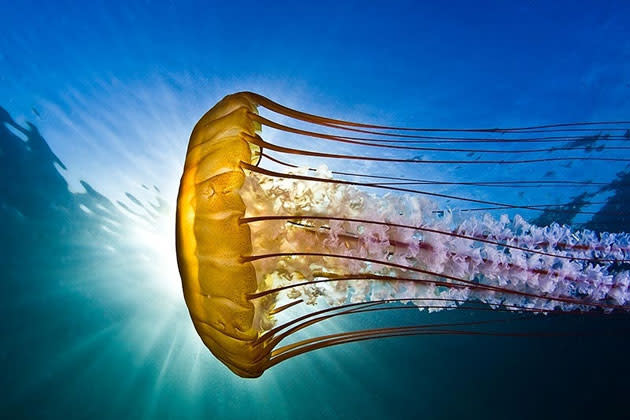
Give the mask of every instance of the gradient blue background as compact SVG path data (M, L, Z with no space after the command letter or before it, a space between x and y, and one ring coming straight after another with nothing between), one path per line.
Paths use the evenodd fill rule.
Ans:
M564 121L629 119L630 110L630 3L624 1L482 2L264 2L0 2L0 104L21 128L31 121L67 170L53 164L54 157L46 150L33 151L15 146L18 133L4 121L2 182L1 277L0 415L9 418L397 418L528 418L626 416L628 339L617 333L600 338L534 339L416 338L357 344L316 352L279 366L255 381L238 379L210 356L193 332L179 291L172 244L172 210L189 132L202 113L226 94L249 89L291 106L335 117L407 126L513 126ZM144 221L129 211L141 202L156 216ZM602 168L586 167L596 175Z

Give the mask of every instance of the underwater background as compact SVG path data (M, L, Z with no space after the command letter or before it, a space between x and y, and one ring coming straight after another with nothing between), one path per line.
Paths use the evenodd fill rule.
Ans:
M235 376L209 353L195 333L182 296L174 249L174 205L190 130L205 111L227 94L248 89L302 111L351 120L403 126L468 127L503 127L579 121L626 121L630 119L630 3L624 1L422 2L222 2L0 2L0 166L0 418L194 418L227 419L344 418L623 418L628 416L630 323L628 317L574 317L526 320L528 329L564 334L530 337L427 336L362 342L315 351L279 365L252 381ZM556 222L614 232L630 231L626 207L630 202L629 167L595 162L574 167L539 164L517 170L542 176L549 172L605 180L607 185L590 193L603 202L588 219L568 212L540 214L537 224ZM457 311L427 313L389 315L393 324L461 319ZM580 196L561 189L545 192L547 201L580 207ZM594 147L584 154L602 152L596 137L583 142ZM505 328L517 330L524 321L516 316ZM602 216L612 208L621 214L613 219ZM343 320L345 330L365 325ZM465 314L471 321L493 314Z

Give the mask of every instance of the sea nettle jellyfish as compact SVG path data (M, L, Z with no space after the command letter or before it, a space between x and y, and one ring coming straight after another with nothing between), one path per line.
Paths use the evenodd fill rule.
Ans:
M630 160L619 156L627 147L614 145L628 136L626 122L579 123L503 129L442 129L400 128L356 123L312 115L287 108L257 94L247 92L227 96L203 116L192 131L179 192L177 211L177 255L185 299L195 328L208 349L233 372L243 377L258 377L268 368L299 354L338 344L385 337L430 334L465 334L468 323L395 326L334 333L302 339L308 328L327 319L361 313L416 308L434 311L446 309L507 311L542 317L546 314L596 312L602 316L628 310L630 276L627 266L630 236L574 229L554 222L544 227L528 223L521 214L530 218L552 214L588 217L594 214L584 193L578 205L561 207L533 202L522 193L528 189L549 198L579 188L602 188L598 182L558 179L551 170L546 178L512 179L510 169L542 162L551 169L581 163L605 167ZM597 152L593 138L611 142ZM498 189L501 200L491 198Z

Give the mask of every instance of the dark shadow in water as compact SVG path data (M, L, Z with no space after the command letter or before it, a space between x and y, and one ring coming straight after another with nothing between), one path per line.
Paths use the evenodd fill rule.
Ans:
M114 247L114 241L123 233L126 226L136 222L129 216L134 215L152 224L159 215L164 215L168 209L167 203L159 194L159 190L154 186L155 202L148 207L130 193L126 193L131 205L120 202L116 205L85 182L81 181L85 193L72 193L60 171L66 169L65 165L53 152L35 126L28 122L26 127L19 126L4 109L0 107L0 164L3 169L0 179L0 218L9 229L4 230L5 239L0 244L0 251L12 262L20 261L21 266L27 261L40 262L41 258L48 259L55 256L63 258L71 257L70 249L77 243L69 243L59 239L84 240L81 251L92 249L101 253L104 247Z
M574 227L589 229L601 232L630 232L630 213L626 208L630 200L630 169L618 173L615 180L593 192L584 192L577 195L564 205L547 209L531 222L541 227L554 223L569 225L575 225L574 221L579 212L584 210L588 203L598 196L612 195L607 199L605 204L594 214L590 220ZM576 140L562 144L561 148L583 147L587 153L605 150L605 143L597 145L598 140L607 140L610 136L602 133L590 136L585 136ZM630 139L630 129L623 134L625 138Z
M606 202L598 213L594 215L592 219L583 226L594 230L611 232L620 231L630 232L630 211L627 209L630 204L630 171L626 170L618 173L616 179L608 185L602 188L599 193L612 193L612 195Z
M0 388L0 417L15 418L51 418L66 411L74 403L53 389L59 386L59 375L71 384L69 373L90 365L85 354L79 354L60 375L54 373L64 355L96 333L126 321L138 306L129 295L141 296L140 290L151 291L150 279L142 272L147 256L129 244L129 228L138 224L130 212L138 213L148 223L168 212L168 204L159 194L157 186L149 190L154 196L149 207L129 193L127 211L101 194L85 181L80 182L86 192L72 193L61 173L66 167L50 148L36 127L28 122L25 127L17 124L5 109L0 107L0 261L0 334L2 338ZM106 401L107 397L86 393L85 398L93 404ZM120 288L121 299L112 298L117 292L115 288ZM111 379L110 392L115 389L115 379ZM99 354L90 354L88 358L97 358ZM141 213L150 208L150 215Z
M576 196L563 206L550 208L541 213L532 223L541 226L546 226L554 222L567 225L574 225L574 220L578 213L584 209L587 204L599 195L608 195L612 193L601 208L585 223L577 225L576 227L593 230L600 232L630 232L630 211L626 208L630 202L630 171L626 170L618 173L616 179L593 193L584 192Z
M54 165L56 164L65 170L65 166L52 151L35 126L28 122L26 129L15 123L7 111L0 107L0 163L3 168L3 176L0 180L0 191L3 209L10 208L24 217L44 217L54 206L69 207L73 197L69 192L65 181Z
M563 206L548 208L532 221L533 224L540 226L547 226L553 223L572 225L574 219L577 215L589 201L593 194L587 193L586 192L580 194L572 199L570 202Z

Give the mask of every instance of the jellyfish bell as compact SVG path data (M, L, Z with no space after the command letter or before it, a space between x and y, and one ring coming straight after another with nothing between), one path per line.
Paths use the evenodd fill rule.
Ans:
M578 161L626 162L630 159L615 157L565 157L552 153L585 149L572 131L609 130L613 141L627 123L591 123L503 129L412 129L363 124L322 117L290 109L249 91L227 96L204 115L191 133L177 204L176 248L185 299L196 331L210 351L239 377L256 377L275 364L309 351L343 343L393 336L466 333L465 324L397 326L327 334L279 345L311 326L338 316L415 307L423 309L480 309L475 302L497 311L533 313L602 311L626 311L630 275L623 268L630 251L630 238L625 234L597 234L555 224L539 228L517 215L492 217L491 210L542 212L551 208L530 203L518 205L474 195L455 195L438 189L448 185L512 188L543 185L544 181L488 180L460 182L417 179L403 172L417 165L523 165L537 162ZM481 217L443 207L445 200L465 203L484 213ZM263 127L306 141L269 141L260 136ZM556 141L576 143L570 147L521 149L522 144ZM518 158L460 159L460 154L517 154ZM257 113L260 107L294 123L284 124ZM312 159L314 165L301 165L291 159ZM497 142L506 149L491 149L484 145ZM421 152L429 154L418 159L404 154ZM440 157L458 152L458 159ZM559 181L552 186L575 184ZM378 164L376 172L365 169ZM563 136L546 135L559 131Z
M252 263L241 262L241 256L251 253L250 227L239 223L245 212L245 205L238 193L246 175L240 166L241 161L256 162L255 151L243 137L243 133L255 134L256 124L248 117L247 112L255 111L253 104L242 94L227 97L204 115L194 128L189 145L178 199L176 225L176 248L185 299L196 329L206 346L221 360L240 376L259 376L270 353L262 346L254 344L260 333L253 326L255 311L254 304L248 300L247 295L256 291L257 283Z

